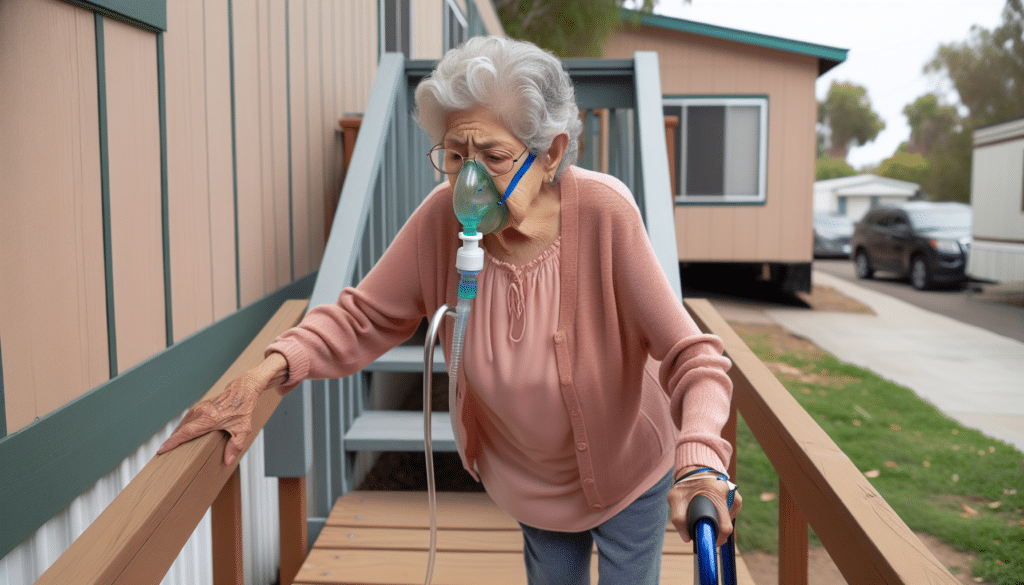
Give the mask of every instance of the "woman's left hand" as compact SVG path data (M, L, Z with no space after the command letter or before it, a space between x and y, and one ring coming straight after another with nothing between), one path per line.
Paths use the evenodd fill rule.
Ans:
M687 525L687 509L690 502L695 496L700 495L708 497L714 505L718 513L719 521L719 532L716 546L724 544L733 530L732 520L736 517L742 506L742 498L737 490L731 508L728 505L729 482L717 478L717 474L708 472L699 474L674 485L670 490L668 496L671 521L685 542L690 542ZM695 467L684 470L698 469Z

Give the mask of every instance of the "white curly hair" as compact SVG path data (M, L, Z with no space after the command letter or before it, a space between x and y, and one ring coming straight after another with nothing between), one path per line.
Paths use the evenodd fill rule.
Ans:
M415 91L416 117L419 124L435 142L440 142L446 130L448 116L452 113L485 107L492 111L506 126L534 155L541 155L549 149L555 137L564 132L569 136L568 146L555 175L556 182L563 171L576 161L579 149L578 140L582 125L571 79L557 57L529 42L492 36L472 38L462 45L447 52L430 75L420 82Z

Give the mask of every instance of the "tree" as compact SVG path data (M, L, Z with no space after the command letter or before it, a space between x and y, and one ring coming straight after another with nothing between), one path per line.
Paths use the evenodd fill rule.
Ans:
M494 0L494 5L506 33L511 37L530 41L560 57L600 57L608 36L622 24L622 11L624 7L635 8L643 12L651 12L657 0Z
M815 180L824 180L828 179L839 178L856 175L857 171L843 159L839 159L825 155L817 157L815 168Z
M939 99L935 94L930 93L920 97L912 104L906 106L903 111L911 130L910 139L907 151L913 153L918 153L926 157L931 155L933 151L946 149L951 136L961 128L961 118L955 106L940 104Z
M925 72L946 73L952 82L959 96L960 101L968 110L966 126L971 129L1024 116L1024 11L1021 0L1007 0L1002 16L1003 24L991 31L974 25L971 30L972 36L968 41L940 46L933 60L925 66Z
M934 57L923 69L927 73L948 76L956 92L959 104L942 105L940 96L925 95L903 109L911 129L910 151L924 155L929 165L919 184L931 199L969 202L973 133L976 128L1017 118L1024 117L1024 11L1021 0L1007 0L1002 15L1002 23L992 31L975 26L968 41L940 45ZM963 109L967 115L960 116L958 109Z
M833 81L824 102L819 102L818 113L818 121L829 134L827 140L829 146L827 150L830 157L845 160L851 144L855 142L858 146L862 146L868 142L875 139L880 131L885 128L885 124L872 109L864 87L848 82L841 83Z
M891 158L883 162L877 174L918 183L931 200L969 201L970 191L971 132L965 128L964 122L955 106L941 104L939 97L933 94L926 94L904 108L911 131L909 143L905 143Z
M929 162L922 154L899 150L892 156L881 163L875 173L880 176L915 183L919 185L925 182L929 172Z

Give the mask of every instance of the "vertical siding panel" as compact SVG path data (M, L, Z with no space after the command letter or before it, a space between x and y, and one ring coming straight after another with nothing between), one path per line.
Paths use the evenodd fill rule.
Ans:
M271 0L269 8L270 103L272 146L272 179L271 192L273 199L276 270L274 290L290 282L292 278L291 248L289 218L288 150L288 124L287 97L288 83L286 53L286 18L287 2L283 0Z
M111 238L116 327L118 341L117 362L121 372L166 347L165 326L160 171L160 148L155 35L112 19L104 19L110 182Z
M335 178L333 182L333 197L340 199L340 193L343 187L344 173L344 160L343 137L340 131L339 120L346 113L345 102L345 84L349 76L351 62L345 59L346 36L345 31L345 7L335 3L332 8L332 24L334 65L333 70L333 85L334 103L332 121L332 135L334 139L334 156L331 163Z
M179 3L171 2L167 10L168 32L164 35L167 117L168 203L171 250L170 256L173 316L173 333L177 341L213 322L213 289L211 259L211 231L207 161L205 84L203 7L201 3Z
M325 90L327 94L325 113L324 138L328 155L326 165L327 197L332 201L339 196L341 185L339 181L343 162L339 129L339 122L341 111L339 101L338 81L341 77L340 69L346 64L338 59L338 15L340 11L336 2L329 2L325 4L322 21L325 32L324 42L325 68Z
M276 289L277 285L278 258L276 253L275 206L272 121L273 113L271 106L271 80L270 29L269 0L260 0L256 3L256 62L258 90L257 106L258 110L259 144L260 197L263 271L262 289L256 298Z
M346 28L344 36L345 40L345 47L343 55L343 62L349 65L345 68L344 101L343 113L350 114L360 111L354 106L358 90L360 64L359 60L360 48L373 52L376 56L379 50L377 42L372 47L364 45L363 40L366 33L362 32L360 27L359 14L365 12L354 2L344 4ZM372 8L373 14L377 15L379 8L375 4ZM376 27L373 32L375 40L378 33Z
M8 432L13 433L98 384L108 377L105 295L98 144L98 114L94 22L92 14L59 1L5 0L0 5L0 97L0 136L5 137L0 146L0 303L0 335L4 340L4 385ZM60 356L60 367L54 367L54 357Z
M291 175L293 236L295 263L295 272L297 276L306 275L316 268L312 263L310 251L310 238L308 170L308 157L309 153L307 111L308 87L307 79L306 40L307 30L304 3L294 0L288 3L289 23L289 87L291 106Z
M325 193L324 174L325 154L323 146L324 118L323 102L324 92L323 58L321 51L322 25L319 20L322 13L320 0L306 0L306 19L307 35L306 39L307 77L307 125L309 184L310 259L312 267L318 266L324 249L324 199Z
M414 0L413 37L414 59L438 59L442 56L444 39L443 33L444 29L443 23L445 6L444 0Z
M786 103L790 97L785 90L786 71L776 71L773 79L764 81L770 85L771 96L775 98L769 100L769 125L771 130L787 129L775 132L769 131L768 148L771 153L767 183L767 199L762 220L758 226L758 239L762 244L763 250L760 257L767 260L782 258L783 240L792 238L797 231L794 218L788 216L788 212L800 205L797 193L783 191L792 171L792 167L782 165L791 157L784 151L789 140L784 136L790 129L786 121L788 107ZM806 177L809 187L813 182L813 177ZM784 225L793 226L788 230L778 229ZM811 208L813 202L808 202L806 207ZM772 116L777 123L773 123Z
M359 114L365 111L371 87L375 77L379 51L377 14L378 8L376 0L360 0L344 4L340 33L338 67L339 83L342 90L336 118L345 115ZM417 55L416 39L422 35L422 27L415 17L423 13L414 5L413 37L414 41L412 58L422 58ZM336 127L337 119L331 122Z
M781 151L784 155L777 168L785 168L783 192L793 192L791 219L794 225L803 226L794 236L785 241L786 247L783 252L787 257L810 261L813 247L813 198L814 164L816 153L814 126L817 105L813 90L816 70L812 72L808 66L802 72L794 69L788 77L784 95L786 116L782 122L788 130ZM776 129L780 126L769 126Z
M358 53L359 60L358 64L359 79L358 84L359 92L356 97L356 103L352 105L356 111L365 112L371 90L375 79L379 54L379 47L377 43L377 22L372 7L376 4L371 0L363 0L365 8L361 13L361 19L369 20L361 28L365 46L369 49Z
M237 219L238 223L241 305L245 306L261 297L265 287L264 277L265 263L263 243L263 227L261 149L261 126L259 72L259 50L257 28L257 6L251 2L242 1L232 3L234 45L233 50L235 94L235 133L237 177Z
M236 295L234 222L235 224L231 116L230 55L228 11L227 0L205 0L203 4L204 12L204 40L203 44L205 72L204 86L207 157L208 200L210 223L210 257L213 311L214 321L223 318L236 310Z

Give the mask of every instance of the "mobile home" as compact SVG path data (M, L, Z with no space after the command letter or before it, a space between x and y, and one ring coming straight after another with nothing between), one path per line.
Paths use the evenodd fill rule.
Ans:
M816 111L815 82L819 76L846 60L846 50L674 18L625 11L624 26L610 37L603 55L609 58L627 57L637 50L658 51L665 113L679 122L668 148L676 192L665 196L675 215L678 253L680 263L721 263L752 268L785 289L809 291L813 241L812 225Z
M971 202L973 210L973 242L967 270L972 277L1001 282L1024 283L1024 117L1014 120L978 129L974 132L971 189Z

